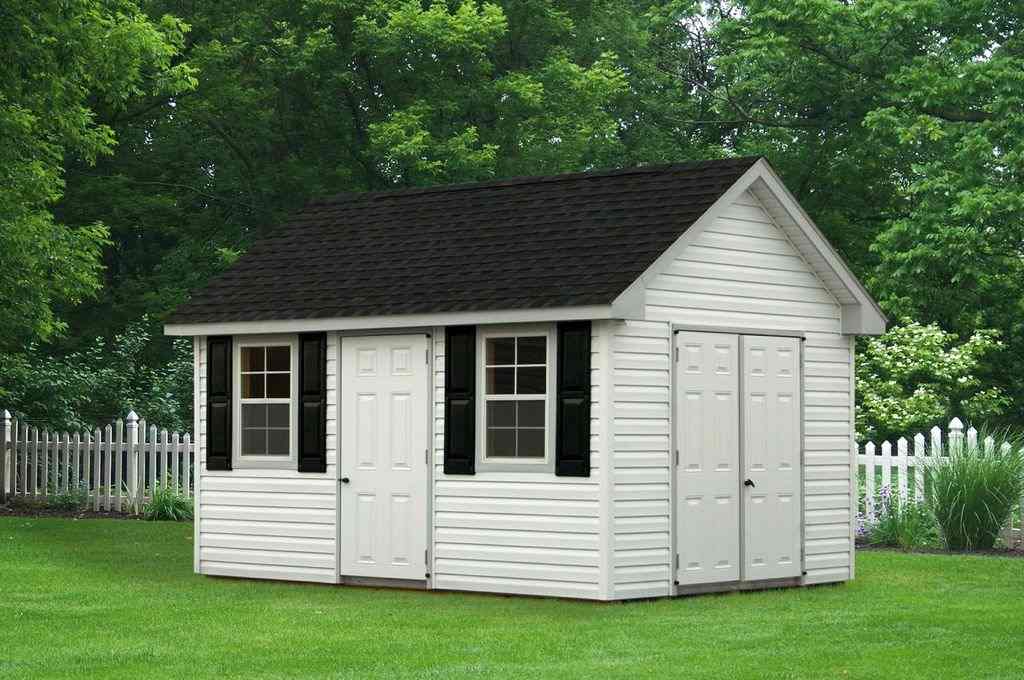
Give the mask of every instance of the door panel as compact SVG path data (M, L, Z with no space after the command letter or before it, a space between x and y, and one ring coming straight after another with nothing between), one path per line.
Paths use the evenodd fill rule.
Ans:
M740 578L739 441L739 409L738 335L680 332L676 334L677 361L675 405L676 441L679 457L676 473L677 492L676 531L679 556L675 579L682 585L734 581Z
M758 580L801 576L801 474L799 340L792 338L753 336L742 336L740 340L743 362L742 396L743 400L743 478L752 484L744 486L744 580Z
M422 580L426 572L424 558L427 547L427 468L425 456L428 446L428 375L426 359L427 337L422 335L343 338L341 343L340 476L350 481L339 484L340 504L340 574L352 576Z

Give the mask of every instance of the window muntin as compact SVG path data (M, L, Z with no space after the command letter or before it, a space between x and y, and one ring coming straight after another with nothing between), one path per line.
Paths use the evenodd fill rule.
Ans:
M267 344L263 345L245 345L240 348L239 366L240 388L240 455L264 458L271 457L287 457L291 455L292 402L292 347L288 345Z
M502 461L543 461L546 457L549 355L547 335L527 334L520 335L504 334L484 338L484 444L485 458Z

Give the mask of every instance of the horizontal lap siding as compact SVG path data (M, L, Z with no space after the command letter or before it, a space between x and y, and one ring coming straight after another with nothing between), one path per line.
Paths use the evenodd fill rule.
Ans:
M662 273L652 279L646 291L646 318L680 324L806 332L804 347L805 557L808 583L846 580L852 574L851 505L852 377L851 372L852 338L841 335L840 306L815 272L749 191L702 232ZM616 473L622 452L616 448Z
M601 517L598 479L601 475L599 410L600 354L604 347L599 324L595 324L592 345L592 472L589 478L559 477L551 473L523 472L478 472L473 476L445 475L443 471L444 443L444 328L437 328L434 334L434 454L432 581L433 588L597 599L602 597Z
M616 322L611 333L611 445L614 455L611 528L613 535L612 581L613 597L621 598L664 596L670 594L671 572L670 497L670 391L671 377L670 348L671 338L669 325L661 322Z
M337 490L336 473L337 451L337 336L329 333L327 372L327 473L297 473L295 468L275 470L237 469L229 471L205 471L206 433L206 380L205 343L199 343L199 464L198 525L196 551L199 572L203 574L302 581L337 582Z

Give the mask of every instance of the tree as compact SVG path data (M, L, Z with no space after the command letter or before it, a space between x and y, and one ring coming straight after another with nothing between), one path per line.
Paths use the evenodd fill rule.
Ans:
M994 331L978 331L964 341L932 324L926 325L907 321L877 338L872 338L863 343L856 364L857 409L856 424L858 441L891 439L926 430L935 425L943 425L955 416L981 423L1000 418L1011 403L1001 388L992 386L984 387L977 374L978 368L1003 346Z
M186 27L171 17L152 22L129 0L74 0L58 4L29 0L4 6L0 18L0 140L0 273L0 352L17 352L28 342L53 338L67 327L57 313L59 305L76 304L99 289L100 254L108 233L100 221L64 223L53 218L52 207L61 197L64 186L64 164L74 159L88 165L112 151L116 140L112 128L96 121L97 108L119 109L141 92L179 91L193 84L188 66L173 63Z
M860 0L854 3L831 0L746 0L731 7L711 2L707 18L715 22L715 53L709 78L694 83L717 100L718 121L733 124L737 150L767 153L805 206L891 315L938 323L945 330L967 338L980 329L997 329L1005 348L989 353L976 371L982 386L999 388L1014 400L1008 419L1024 424L1024 306L1024 52L1021 41L1024 5L1000 0Z

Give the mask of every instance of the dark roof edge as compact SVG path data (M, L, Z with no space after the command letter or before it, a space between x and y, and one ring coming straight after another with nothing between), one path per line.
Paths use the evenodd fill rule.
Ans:
M405 197L405 196L452 192L533 184L547 184L584 179L696 169L713 165L732 163L741 164L745 162L751 165L762 159L767 160L766 156L739 156L716 159L644 165L605 170L597 170L539 176L517 176L500 179L471 182L359 192L342 192L310 201L306 207L335 203L352 200Z

